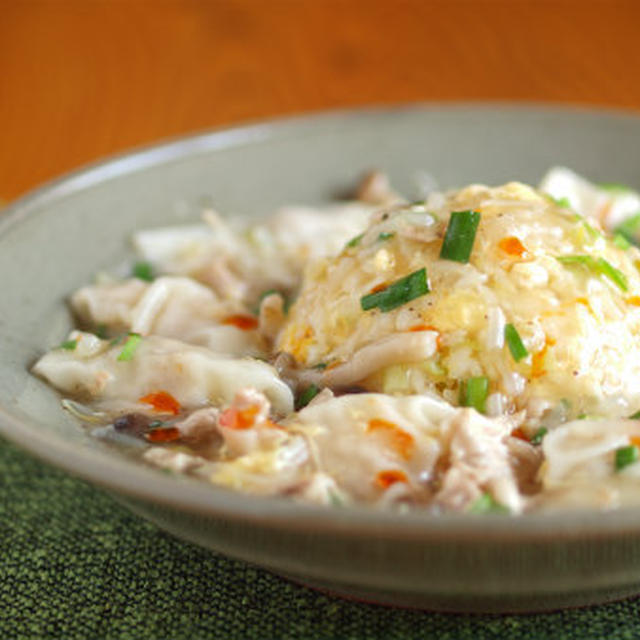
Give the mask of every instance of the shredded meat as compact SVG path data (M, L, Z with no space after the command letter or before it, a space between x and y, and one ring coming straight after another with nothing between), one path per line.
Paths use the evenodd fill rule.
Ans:
M218 416L217 427L224 440L224 455L229 458L235 458L262 449L269 449L276 443L283 440L286 434L269 420L270 404L265 395L254 389L244 388L237 393L231 406ZM243 416L242 423L231 418L238 415Z
M444 473L439 490L434 499L434 504L449 510L465 510L485 491L489 491L498 502L516 512L522 509L522 501L510 465L508 448L505 442L506 430L503 424L496 420L491 421L472 410L466 409L458 412L450 424L449 467Z
M87 286L80 289L71 297L71 306L83 326L90 327L101 324L110 326L114 331L124 330L129 328L131 321L131 314L132 310L148 288L148 284L140 280L134 278L121 283Z
M362 380L381 369L394 364L421 361L433 355L437 348L437 332L423 331L412 333L404 333L388 336L376 342L359 349L348 362L322 372L321 380L324 386L339 387L344 387L352 385Z
M175 425L181 433L181 439L187 443L196 446L210 443L213 440L219 435L217 424L220 411L216 408L212 407L207 407L196 411L192 413L185 419L176 423Z
M528 495L536 493L540 490L540 484L537 477L540 466L543 460L543 455L541 447L537 447L519 438L509 437L507 441L508 452L511 466L515 475L519 489L523 494Z
M264 297L260 303L259 314L259 332L270 341L274 341L285 321L284 304L284 300L281 294L277 293L272 293Z
M385 205L400 200L399 196L391 187L388 176L384 173L375 169L364 175L357 189L356 194L357 199L368 204L379 205Z
M398 229L398 235L404 237L426 243L430 243L438 239L443 234L437 224L430 225L432 226L416 225L412 225Z
M244 281L235 273L228 257L224 256L219 256L208 263L197 275L198 279L208 285L219 295L223 298L227 298L235 300L241 300L246 296L249 288L246 282Z
M320 372L306 369L302 370L298 369L296 361L291 354L282 351L277 353L272 363L280 378L295 391L301 387L319 383L321 378ZM307 379L307 373L311 376Z

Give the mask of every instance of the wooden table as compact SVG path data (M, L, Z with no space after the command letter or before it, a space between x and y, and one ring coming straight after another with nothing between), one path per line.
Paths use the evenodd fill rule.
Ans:
M184 0L0 0L0 198L10 200L42 181L104 155L161 138L249 119L350 105L440 99L502 99L567 101L640 109L640 48L637 35L640 24L640 2L633 0L449 0Z

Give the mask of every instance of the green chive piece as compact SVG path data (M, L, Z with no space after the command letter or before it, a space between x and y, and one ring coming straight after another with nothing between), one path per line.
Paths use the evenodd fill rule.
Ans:
M558 256L557 258L560 263L567 265L571 265L576 264L585 266L590 268L594 266L595 262L594 258L592 256L584 255L567 255L563 256Z
M154 429L160 427L162 427L165 423L164 421L160 420L155 420L151 422L150 422L148 426L150 429Z
M572 215L572 219L577 223L581 225L591 238L591 239L595 240L605 236L602 232L598 230L590 224L585 219L582 215L576 213Z
M440 258L464 263L469 261L477 230L480 219L480 212L468 210L466 211L452 212L450 218L445 235L440 254Z
M340 507L344 506L344 500L335 491L329 490L328 493L329 501L332 507Z
M308 405L309 403L320 391L319 386L312 384L308 387L298 396L295 408L297 412L298 411Z
M541 427L533 435L530 440L531 444L536 445L540 445L543 439L547 434L549 430L545 427Z
M618 269L616 268L603 258L599 257L597 263L598 269L601 274L608 278L623 291L628 291L628 284L626 276Z
M628 420L629 419L640 419L640 410L629 416Z
M556 198L548 194L547 195L549 199L549 200L557 206L563 208L570 208L571 206L569 199L566 197Z
M96 327L96 328L94 332L94 335L103 340L108 339L108 330L106 325L105 324L101 324Z
M512 356L517 363L528 355L528 351L524 345L518 332L514 325L509 323L505 325L504 336Z
M68 340L64 341L60 344L58 348L65 350L72 351L76 349L78 342L77 338L72 340Z
M154 276L153 269L152 265L148 262L143 261L139 261L134 264L132 271L132 276L144 281L150 282L154 280Z
M120 353L117 358L117 361L131 361L142 339L142 335L135 333L129 333L127 337L126 341Z
M627 446L616 449L615 454L615 467L616 471L620 471L626 467L636 462L639 456L638 448L632 445Z
M605 259L601 257L596 258L588 255L569 255L567 256L558 256L557 258L562 264L569 265L580 265L587 268L596 275L601 275L607 278L611 281L623 291L628 291L628 284L626 276L618 269L612 265Z
M601 189L609 192L612 194L618 194L627 193L633 190L627 185L621 183L613 182L603 182L596 185Z
M479 413L484 413L486 406L486 400L488 396L489 382L489 378L482 376L468 378L464 386L463 385L461 403L463 406L475 408Z
M582 223L585 229L591 237L592 239L596 239L604 236L603 235L603 234L586 221L583 221Z
M322 362L316 364L311 367L313 369L319 370L323 370L326 369L328 363Z
M392 238L396 235L395 232L381 232L378 236L377 240L380 241L384 241Z
M362 233L349 240L346 244L346 248L352 248L358 246L364 236L364 233Z
M619 248L623 250L627 250L633 245L624 235L620 233L616 233L613 237L613 244Z
M504 506L496 501L490 493L485 492L469 507L468 512L477 514L494 513L509 513L509 510Z
M374 308L378 308L383 312L387 312L403 305L410 301L428 293L430 291L427 281L426 269L422 268L396 281L384 289L380 291L363 296L360 301L362 310L366 311Z
M638 236L638 231L640 228L640 212L628 218L615 229L615 232L623 236L631 243L636 245L640 244L640 239Z

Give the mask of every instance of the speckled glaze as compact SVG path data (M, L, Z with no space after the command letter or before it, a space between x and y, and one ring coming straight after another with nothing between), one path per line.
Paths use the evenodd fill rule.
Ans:
M131 509L178 536L223 553L263 566L303 583L361 599L450 611L530 611L595 603L640 592L640 510L511 517L400 515L362 508L326 510L281 499L259 499L160 472L128 458L90 437L60 408L58 395L27 372L32 363L46 348L58 343L71 324L64 298L96 272L127 259L127 239L134 229L195 220L204 201L233 214L257 215L281 203L326 201L351 186L364 169L376 167L386 170L399 190L412 195L417 173L428 172L444 188L480 181L495 184L515 179L536 183L549 166L562 163L597 181L616 181L640 185L637 147L640 136L640 118L632 114L540 106L437 104L333 113L260 124L196 136L113 159L52 183L20 200L0 216L0 432L36 455L112 492Z

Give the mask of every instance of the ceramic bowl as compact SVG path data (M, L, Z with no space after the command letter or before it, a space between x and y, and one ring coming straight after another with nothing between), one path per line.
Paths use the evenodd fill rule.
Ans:
M594 603L640 592L640 509L514 517L459 515L396 514L368 508L323 509L281 499L249 497L187 478L166 475L124 455L91 437L60 407L59 395L28 373L31 363L50 346L59 343L72 323L64 299L97 272L121 263L128 255L128 238L135 229L196 220L204 200L213 202L218 210L256 216L282 203L320 203L353 185L362 171L375 166L388 172L399 191L411 194L425 172L446 188L473 182L500 183L514 179L536 183L548 167L562 163L597 181L640 183L638 156L640 119L632 114L540 106L438 104L322 114L208 133L125 155L91 167L43 187L15 203L0 216L0 432L34 454L113 493L131 509L177 536L303 582L341 594L388 603L452 611L528 611Z

